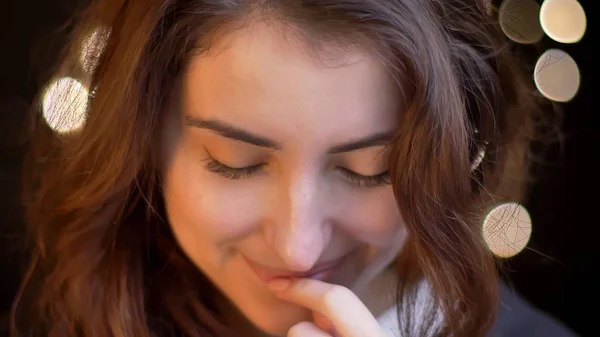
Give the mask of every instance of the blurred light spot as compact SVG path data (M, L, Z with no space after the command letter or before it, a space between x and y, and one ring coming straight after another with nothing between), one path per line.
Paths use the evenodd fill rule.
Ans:
M98 90L97 87L94 87L92 91L91 91L89 95L90 99L92 99L96 97L97 91Z
M540 56L536 63L534 73L534 80L539 91L546 97L551 100L558 102L569 102L576 94L580 85L580 72L576 63L570 55L559 49L549 49Z
M70 77L63 77L50 84L44 92L42 105L43 111L43 116L48 125L54 130L59 133L66 133L78 130L85 124L87 106L89 95L87 88L82 83L75 79Z
M523 250L529 241L531 234L531 221L530 216L526 209L521 205L517 203L506 203L498 206L491 210L484 220L483 229L483 233L484 239L491 251L498 257L507 258L514 256Z
M512 40L518 43L527 44L532 44L540 41L544 34L539 19L540 5L533 0L506 0L502 2L499 11L499 20L501 28L506 35Z
M98 64L98 63L103 51L107 44L110 34L110 30L105 28L98 28L95 30L85 38L82 44L79 59L82 66L88 73L93 73Z
M491 16L493 14L494 8L493 3L492 5L492 0L483 0L483 4L485 9L486 9L486 13Z
M558 42L565 43L575 43L582 39L585 32L587 23L585 12L580 3L575 0L545 0L541 6L540 15L540 22L543 29L549 37Z
M480 166L482 162L485 157L486 146L483 145L478 147L478 151L473 160L471 164L470 170L473 171L474 171Z

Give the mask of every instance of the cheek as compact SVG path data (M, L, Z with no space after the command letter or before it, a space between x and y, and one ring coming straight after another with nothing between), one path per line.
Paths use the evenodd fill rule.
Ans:
M355 241L360 243L363 249L357 264L356 278L350 287L361 297L366 296L364 291L368 291L370 283L388 266L393 262L403 249L406 236L406 230L396 203L391 187L387 187L368 191L362 191L353 195L347 194L344 200L344 209L338 209L344 220L340 222L344 227L345 232L349 234Z
M252 232L258 226L263 202L256 197L256 192L248 189L234 188L234 184L224 184L222 179L207 171L203 166L202 158L194 158L182 150L173 156L169 165L165 172L164 195L168 217L172 228L180 240L190 241L190 245L198 246L220 246Z
M404 232L404 225L390 186L385 188L363 191L352 194L346 194L343 202L337 203L341 206L336 210L343 221L339 221L344 227L345 231L358 241L375 246L388 246L392 245L398 240L397 236Z

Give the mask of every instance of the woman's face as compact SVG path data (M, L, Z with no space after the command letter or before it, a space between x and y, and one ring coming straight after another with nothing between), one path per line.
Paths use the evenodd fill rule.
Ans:
M268 290L265 282L276 277L311 277L346 286L357 292L398 255L404 240L404 229L389 181L386 145L397 124L400 107L396 85L377 59L361 51L345 52L329 49L327 63L317 60L291 36L284 37L263 24L232 34L215 54L195 57L184 77L181 104L182 118L176 118L168 127L168 158L165 175L164 194L169 222L182 249L197 266L254 325L270 334L281 335L293 324L311 317L306 309L281 301Z

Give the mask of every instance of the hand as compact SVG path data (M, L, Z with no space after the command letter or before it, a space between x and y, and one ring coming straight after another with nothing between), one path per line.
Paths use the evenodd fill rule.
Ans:
M370 337L377 337L384 336L383 330L377 321L366 307L350 289L344 287L310 279L278 279L270 282L269 286L277 296L285 300L305 307L313 311L314 322L302 322L295 325L288 332L288 337Z

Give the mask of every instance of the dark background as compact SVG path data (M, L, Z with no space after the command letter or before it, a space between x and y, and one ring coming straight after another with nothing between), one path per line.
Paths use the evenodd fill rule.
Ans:
M545 37L541 44L543 48L552 47L559 48L570 54L578 64L582 79L580 91L572 102L559 106L565 116L562 132L563 143L550 146L543 161L534 168L538 179L532 186L530 201L525 204L531 215L533 223L533 235L526 251L505 262L506 275L517 290L532 303L557 317L582 336L598 336L599 292L600 280L595 269L600 266L600 244L597 228L600 224L597 214L600 160L597 107L592 99L594 83L593 58L599 59L600 54L593 51L594 43L600 41L593 29L595 16L590 7L591 1L580 1L586 11L589 25L586 34L580 43L569 45L558 44ZM22 227L22 212L19 201L19 175L26 145L24 117L35 94L44 83L62 43L64 33L58 30L66 21L74 10L84 4L85 0L1 0L0 14L0 252L5 255L0 259L0 316L8 311L19 281L21 256L15 253L23 238ZM7 320L0 320L0 336L4 333L2 329ZM537 55L531 50L525 50L528 54ZM532 55L531 66L536 61Z

